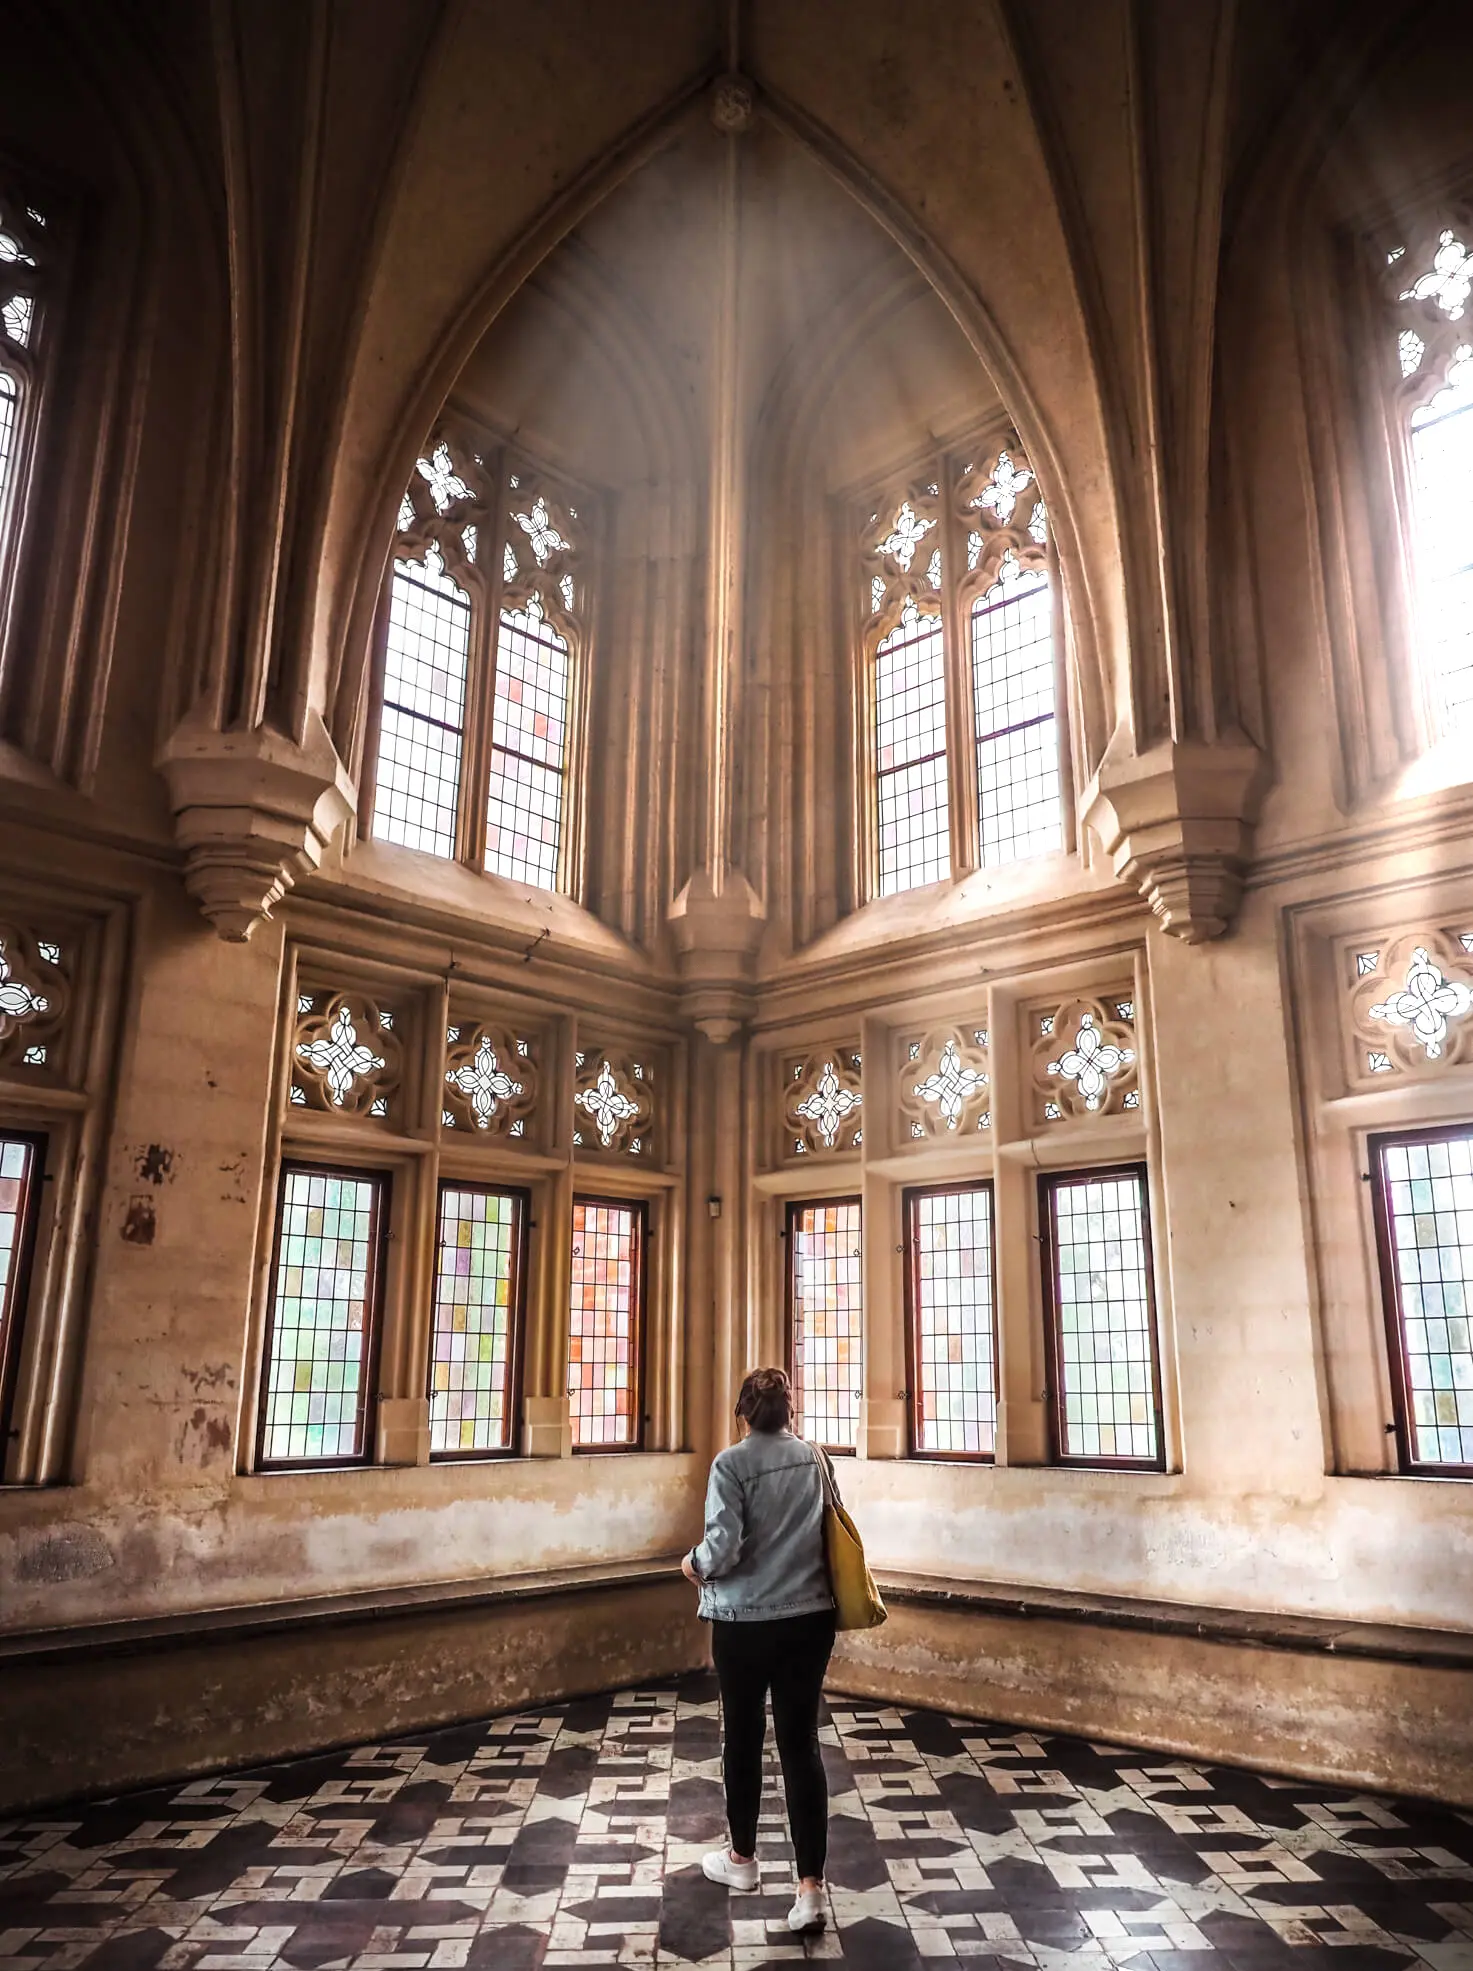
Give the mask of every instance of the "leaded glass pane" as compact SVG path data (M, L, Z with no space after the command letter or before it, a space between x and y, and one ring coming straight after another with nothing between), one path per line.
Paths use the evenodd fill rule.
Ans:
M977 747L981 866L991 867L1060 849L1062 840L1051 585L1043 570L1019 570L1012 562L999 582L973 604L971 619L973 689Z
M856 1446L859 1406L863 1392L863 1317L860 1200L854 1197L789 1208L790 1344L797 1427L801 1436L829 1448L849 1450Z
M1416 1465L1473 1469L1473 1245L1473 1128L1433 1140L1383 1143L1379 1153L1403 1382L1406 1436L1411 1460Z
M431 1454L474 1453L509 1449L513 1440L512 1385L522 1205L519 1195L447 1183L441 1187L430 1384Z
M433 545L422 563L396 561L392 581L373 819L374 837L447 858L455 855L471 615L470 598L447 573Z
M19 1353L21 1307L19 1300L19 1287L25 1259L25 1247L38 1147L27 1138L0 1137L0 1426L4 1425L8 1400Z
M263 1463L345 1462L365 1453L365 1384L380 1255L384 1179L290 1167L282 1174L276 1255L267 1342L260 1455Z
M18 403L18 394L15 382L4 370L0 368L0 522L5 518L6 499L15 439Z
M996 1416L995 1351L991 1186L983 1184L967 1188L912 1194L910 1201L912 1351L916 1386L914 1394L914 1440L916 1452L987 1457L994 1455Z
M1066 1459L1160 1463L1159 1404L1143 1175L1130 1172L1047 1179L1052 1267L1053 1341L1058 1387L1055 1393L1060 1455Z
M1417 521L1416 552L1421 627L1427 672L1435 700L1435 714L1442 732L1473 730L1473 352L1472 348L1450 367L1447 386L1412 417L1410 437Z
M574 1209L568 1386L574 1447L618 1447L636 1445L639 1439L638 1403L640 1306L644 1212L641 1206L577 1199Z
M564 775L570 671L568 646L534 605L525 611L502 611L499 626L493 716L493 747L487 815L485 868L510 879L549 889L556 887L564 793Z
M941 616L918 613L911 605L899 625L878 644L873 665L878 821L879 894L888 895L949 877L951 869L945 719L944 637Z

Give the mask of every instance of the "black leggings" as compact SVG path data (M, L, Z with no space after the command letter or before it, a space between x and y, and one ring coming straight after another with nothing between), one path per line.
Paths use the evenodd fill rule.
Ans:
M723 1716L723 1771L732 1850L743 1857L755 1856L761 1793L766 1697L770 1687L776 1739L799 1878L823 1876L827 1846L827 1786L818 1740L818 1715L823 1680L835 1639L836 1617L830 1610L795 1617L758 1622L718 1621L712 1623L712 1653L720 1688Z

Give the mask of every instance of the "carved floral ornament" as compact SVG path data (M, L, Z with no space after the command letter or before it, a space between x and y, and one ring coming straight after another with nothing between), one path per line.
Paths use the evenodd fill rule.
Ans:
M1446 212L1414 234L1384 250L1384 286L1389 307L1399 370L1406 394L1413 403L1423 403L1452 379L1452 371L1473 360L1473 211Z
M581 577L578 566L583 531L578 494L555 484L542 471L474 429L449 423L430 438L401 501L397 522L401 553L412 559L438 555L438 572L483 590L493 585L497 605L511 611L528 611L547 618L564 637L576 633L581 619Z
M862 1092L860 1081L863 1058L855 1043L818 1047L782 1061L783 1093L782 1123L784 1156L790 1157L846 1151L859 1147L863 1141Z
M0 1067L17 1067L29 1075L38 1070L57 1071L57 1042L69 1003L66 944L58 936L36 936L10 923L0 923Z
M1134 1005L1131 987L1096 998L1076 998L1059 1005L1032 1008L1026 1016L1032 1047L1035 1122L1046 1125L1138 1110L1140 1105Z
M883 492L861 515L862 563L870 618L881 637L902 620L907 608L933 614L947 570L945 563L948 509L965 548L965 582L991 586L1007 555L1023 566L1042 566L1047 560L1047 519L1034 472L1015 438L999 450L984 448L939 462L932 477L923 476Z
M494 1024L469 1020L448 1026L441 1126L524 1142L538 1095L538 1051L535 1041Z
M575 1055L576 1078L573 1142L576 1147L653 1161L656 1081L652 1056L587 1046Z
M1350 995L1350 1063L1354 1079L1374 1079L1408 1073L1428 1074L1473 1061L1473 926L1458 929L1419 929L1383 942L1359 940L1346 948L1345 959Z
M353 990L335 993L305 985L299 990L291 1051L291 1070L288 1099L292 1108L313 1109L337 1115L385 1119L391 1115L402 1079L402 1048L395 1011L367 995Z
M901 1040L898 1096L905 1140L920 1141L991 1129L989 1035L981 1024L946 1028Z

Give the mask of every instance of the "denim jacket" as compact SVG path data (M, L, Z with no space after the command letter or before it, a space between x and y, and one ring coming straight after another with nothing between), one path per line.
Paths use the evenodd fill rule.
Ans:
M787 1433L752 1433L715 1456L708 1485L705 1536L689 1557L701 1583L699 1612L702 1619L751 1622L797 1616L833 1608L823 1545L823 1481L817 1453L804 1440Z

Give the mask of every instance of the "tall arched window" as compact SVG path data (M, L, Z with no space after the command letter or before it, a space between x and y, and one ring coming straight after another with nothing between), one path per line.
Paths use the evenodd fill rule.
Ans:
M1387 257L1394 311L1393 332L1400 378L1396 393L1402 419L1416 646L1431 726L1438 737L1473 732L1473 227L1444 227L1418 248L1396 247Z
M998 453L936 459L931 470L873 501L864 523L866 708L871 750L871 886L881 896L1059 850L1064 846L1055 611L1045 511L1031 470L1016 443Z
M41 391L41 362L50 334L47 303L58 256L46 214L0 174L0 630L4 625L13 582L26 482L33 452Z
M372 741L371 834L376 838L464 862L522 885L567 889L572 885L569 752L581 663L587 654L584 542L591 531L590 500L504 448L476 452L473 439L441 435L420 460L399 512L401 553L393 562L387 590Z

